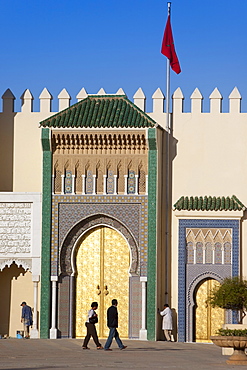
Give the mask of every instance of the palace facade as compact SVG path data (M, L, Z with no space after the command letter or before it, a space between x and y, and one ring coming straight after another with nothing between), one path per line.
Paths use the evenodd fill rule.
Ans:
M207 342L211 334L225 323L233 323L236 319L227 311L210 307L206 301L210 290L228 276L246 276L246 214L247 194L245 190L247 148L245 142L247 131L247 114L240 111L241 96L236 87L229 96L229 113L221 112L222 96L216 88L210 96L210 111L202 112L203 97L197 88L191 96L191 112L183 112L183 92L178 88L172 96L173 108L169 116L170 128L166 127L167 118L163 108L164 96L159 88L153 95L153 112L145 112L145 95L140 88L131 102L121 88L116 94L108 94L102 89L96 94L88 94L83 88L77 96L78 103L70 105L70 97L65 88L59 95L59 108L57 113L51 110L52 95L45 88L40 96L40 112L33 112L33 96L28 89L22 94L21 112L14 112L14 94L8 89L3 96L3 110L0 116L0 284L5 304L1 307L0 334L14 336L20 328L20 303L24 300L33 308L34 320L31 336L35 338L82 338L85 334L86 315L92 301L99 301L99 337L107 337L106 310L114 297L119 301L120 333L125 338L156 340L163 339L161 320L156 310L168 302L173 311L175 340Z

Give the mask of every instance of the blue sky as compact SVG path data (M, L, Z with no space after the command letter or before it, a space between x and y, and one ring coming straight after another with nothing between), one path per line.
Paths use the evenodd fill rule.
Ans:
M35 110L38 110L38 97L45 86L54 97L54 111L57 107L56 96L65 87L72 97L72 103L76 102L75 97L83 86L90 93L97 93L102 86L107 93L115 93L121 86L130 99L140 86L147 97L147 109L151 110L151 96L159 86L165 94L166 84L166 59L160 52L162 38L167 17L167 2L162 0L49 0L0 0L0 23L2 56L0 60L0 95L9 87L16 97L16 106L20 105L19 98L25 89L29 88L35 98ZM247 111L247 75L246 71L247 59L247 0L186 0L173 0L171 18L176 50L183 72L178 75L171 71L171 93L179 86L185 95L185 111L189 111L190 95L197 86L204 97L204 110L208 111L208 97L216 86L224 96L223 105L224 112L228 109L228 96L236 85L242 96L242 111Z

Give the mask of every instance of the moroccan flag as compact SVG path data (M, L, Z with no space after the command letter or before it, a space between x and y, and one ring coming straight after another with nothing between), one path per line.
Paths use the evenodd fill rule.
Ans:
M165 30L161 49L161 53L167 57L170 61L171 68L178 74L182 71L181 70L177 55L175 50L172 32L170 20L170 15L168 15L168 17Z

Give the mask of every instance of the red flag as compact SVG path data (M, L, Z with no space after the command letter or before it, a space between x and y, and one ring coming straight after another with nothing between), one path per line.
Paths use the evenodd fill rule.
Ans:
M170 61L171 68L178 74L182 71L181 70L177 55L176 54L173 38L171 26L170 21L170 15L168 15L168 17L165 30L161 49L161 53L167 57Z

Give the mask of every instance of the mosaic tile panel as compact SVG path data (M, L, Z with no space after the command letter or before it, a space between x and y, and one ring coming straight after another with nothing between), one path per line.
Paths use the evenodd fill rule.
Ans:
M129 331L129 338L132 339L138 339L139 337L139 332L141 328L141 320L142 294L142 288L139 276L132 276L130 279L130 305L129 316L130 314L129 323L130 324Z
M59 281L58 288L59 286L58 293L58 321L59 337L61 337L68 338L69 334L69 294L69 276L65 276Z
M178 340L184 342L192 339L189 335L191 335L192 320L193 320L191 311L186 311L186 308L189 303L188 299L190 286L190 292L202 278L214 278L219 281L230 275L237 276L239 272L239 220L227 220L219 219L215 220L195 219L186 219L184 220L179 220L179 231L178 278ZM232 229L232 264L224 265L221 264L215 265L210 264L206 265L186 265L186 228L228 228ZM232 322L236 321L233 318Z
M109 170L108 172L107 181L107 194L114 194L114 175L113 171Z
M221 245L220 243L216 243L215 246L215 264L222 264L222 250Z
M68 170L66 170L65 181L65 194L71 194L72 192L72 182L73 180L72 175L72 171Z
M194 262L194 252L193 243L189 242L187 246L187 263L189 264L193 264Z
M203 262L203 250L202 243L197 243L196 248L196 263L198 264L202 264Z
M157 315L153 314L156 312L156 278L157 270L156 272L157 257L156 242L157 244L156 233L156 229L157 227L156 222L157 212L156 208L157 196L156 190L157 186L157 159L156 136L156 129L149 129L148 132L149 147L148 168L149 168L148 175L149 180L148 183L148 209L149 213L148 226L148 270L147 293L147 336L148 340L156 340L156 323Z
M230 264L231 262L231 250L232 248L231 243L228 242L224 244L224 263L226 264Z
M66 238L74 227L87 219L97 217L100 215L109 217L122 225L124 229L128 230L138 248L139 259L137 272L143 276L146 276L147 270L147 239L148 227L147 196L100 196L76 195L72 196L64 195L53 195L52 220L52 236L51 263L52 275L58 275L59 271L59 253Z
M94 178L93 180L93 175L92 171L88 170L90 171L87 171L86 184L86 194L93 194L93 184Z
M136 189L135 188L136 185L135 180L135 171L131 170L129 170L129 172L127 182L127 190L128 194L135 194Z
M212 244L210 243L206 243L205 258L205 263L208 264L212 264L213 259L213 255Z
M50 237L51 215L51 191L52 187L51 183L52 175L52 154L50 151L49 133L49 129L42 129L43 162L43 187L42 210L42 244L41 267L41 293L40 324L40 338L49 338L50 318Z

